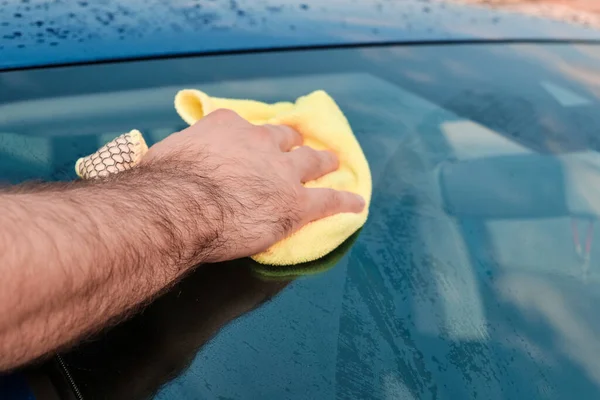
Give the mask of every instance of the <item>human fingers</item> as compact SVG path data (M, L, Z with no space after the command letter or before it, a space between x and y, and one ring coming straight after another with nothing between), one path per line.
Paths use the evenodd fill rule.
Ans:
M335 171L339 165L338 157L333 153L329 151L318 151L306 146L302 146L288 153L288 156L291 160L294 167L300 178L301 182L307 182L318 178L326 174Z
M351 213L361 213L365 206L365 201L360 195L350 192L337 190L326 188L308 188L307 191L308 200L307 215L309 221L321 219L335 214L348 212Z
M222 109L216 109L197 121L196 124L211 124L222 125L249 124L246 120L233 110L220 108Z
M290 127L283 125L267 125L269 124L261 126L267 130L272 138L280 149L285 152L289 151L293 148L297 146L301 146L303 141L302 135L295 130Z

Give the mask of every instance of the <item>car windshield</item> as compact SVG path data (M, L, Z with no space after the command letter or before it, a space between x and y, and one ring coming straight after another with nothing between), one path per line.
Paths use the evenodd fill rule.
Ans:
M268 102L291 100L320 88L332 95L348 118L370 164L373 178L373 198L368 222L333 268L321 273L293 280L265 280L254 277L243 262L204 266L129 321L109 329L59 357L82 398L316 398L407 399L510 398L599 398L600 390L600 321L593 306L600 295L600 245L596 222L600 209L600 46L561 44L418 45L245 54L65 67L0 73L0 182L15 183L33 179L64 180L75 179L74 162L121 133L137 128L153 143L186 126L173 109L173 97L180 88L197 88L213 96L255 99Z

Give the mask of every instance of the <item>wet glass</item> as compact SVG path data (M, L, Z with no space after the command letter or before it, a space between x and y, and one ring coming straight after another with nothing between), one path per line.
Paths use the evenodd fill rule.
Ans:
M74 180L74 161L121 133L136 127L153 143L185 126L172 107L176 90L194 86L212 95L273 101L290 100L319 88L328 91L346 114L370 163L373 176L373 200L369 220L352 245L316 276L268 280L256 277L248 260L202 267L142 313L60 355L83 398L298 398L424 399L487 398L596 398L600 396L600 318L596 317L595 300L600 299L600 244L596 234L600 203L600 66L600 47L569 45L495 45L395 46L395 47L219 56L9 72L0 74L0 180L11 184L31 179Z

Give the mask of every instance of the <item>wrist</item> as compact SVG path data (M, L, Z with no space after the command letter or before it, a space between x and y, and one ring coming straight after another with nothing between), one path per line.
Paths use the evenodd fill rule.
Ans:
M222 236L225 210L220 187L214 183L212 179L200 173L197 165L186 165L182 162L167 161L145 164L121 176L125 184L132 187L132 202L135 206L133 212L144 214L131 219L138 224L137 229L152 241L152 245L168 269L172 268L174 273L178 275L197 264L215 261L215 255L223 245Z

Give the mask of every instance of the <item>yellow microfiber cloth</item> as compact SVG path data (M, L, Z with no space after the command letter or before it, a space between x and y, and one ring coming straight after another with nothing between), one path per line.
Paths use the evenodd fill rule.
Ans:
M356 241L360 233L360 229L353 234L340 245L328 254L316 260L293 265L274 265L260 264L253 260L249 260L250 266L255 274L264 280L287 280L305 276L315 275L323 273L335 267L350 250Z
M270 265L293 265L317 260L334 250L366 223L372 188L371 175L367 161L360 146L353 133L347 120L333 99L323 91L317 91L297 99L295 103L287 102L268 104L256 101L216 98L197 90L182 90L175 96L175 107L180 116L190 125L216 109L223 108L231 109L253 124L280 124L289 126L295 129L303 136L304 144L318 150L330 150L338 155L340 165L339 169L316 180L305 183L306 188L330 188L353 192L362 196L367 204L361 213L342 213L312 222L287 238L275 244L265 251L251 257L259 263ZM81 178L91 177L85 167L89 166L91 171L96 171L99 157L94 154L77 161L76 171ZM137 150L146 148L142 138L138 131L133 131L114 140L118 140L127 134L134 141L129 148L134 165L143 154L139 155ZM105 155L114 141L103 147ZM102 176L96 172L94 176Z

